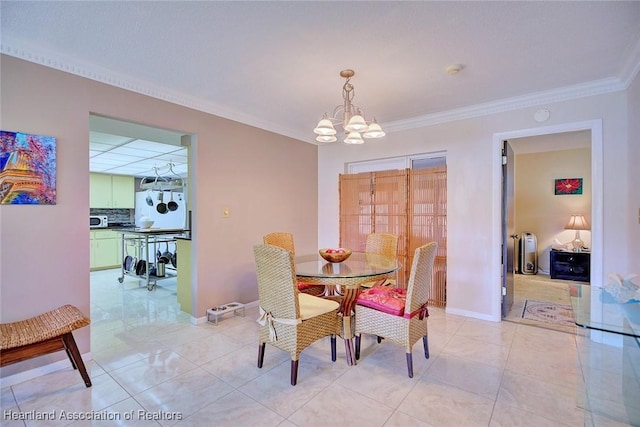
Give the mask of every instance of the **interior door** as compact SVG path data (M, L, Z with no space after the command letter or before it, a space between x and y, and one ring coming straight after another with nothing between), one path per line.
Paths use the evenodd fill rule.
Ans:
M515 232L515 217L514 200L515 196L514 185L514 154L512 148L507 141L503 141L502 154L502 278L501 282L502 292L502 317L506 317L512 307L514 299L514 286Z

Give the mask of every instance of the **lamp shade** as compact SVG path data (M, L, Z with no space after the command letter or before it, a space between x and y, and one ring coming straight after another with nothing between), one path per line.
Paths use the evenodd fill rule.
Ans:
M573 214L570 219L568 223L565 227L565 229L570 230L590 230L589 224L583 215L579 214Z
M368 126L364 118L361 115L357 114L353 116L344 127L345 131L350 132L360 132L368 130Z
M337 141L337 138L333 135L320 135L316 137L316 141L323 143L329 143Z
M346 139L343 141L348 144L362 144L365 142L364 141L361 136L358 132L350 132Z
M363 135L363 137L368 138L380 138L385 136L386 134L385 133L380 126L374 119L370 125L369 125L368 129Z
M324 118L319 121L319 122L315 129L314 128L314 133L318 134L319 135L334 135L337 133L332 123L329 119L325 118Z

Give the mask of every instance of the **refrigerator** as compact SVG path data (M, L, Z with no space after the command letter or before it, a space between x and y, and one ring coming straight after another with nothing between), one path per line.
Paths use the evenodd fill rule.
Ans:
M154 190L150 191L144 191L136 192L135 205L135 222L137 227L141 217L146 216L150 217L154 222L151 228L172 229L186 229L186 224L187 214L186 201L183 192L157 191ZM167 210L163 215L157 211L157 206L160 202L159 197L159 193L163 193L163 200L165 204L172 200L177 203L177 209L174 211ZM148 195L151 198L153 205L149 206L146 200Z

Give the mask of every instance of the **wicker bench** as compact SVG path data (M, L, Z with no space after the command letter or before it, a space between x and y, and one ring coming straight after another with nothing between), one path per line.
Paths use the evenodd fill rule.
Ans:
M16 322L0 324L0 367L65 349L74 369L78 369L87 388L92 385L73 336L72 331L90 324L90 320L77 308L71 305L65 305L56 309L28 319Z

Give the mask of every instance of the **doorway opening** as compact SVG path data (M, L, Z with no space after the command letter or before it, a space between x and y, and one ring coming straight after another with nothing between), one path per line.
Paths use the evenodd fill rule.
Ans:
M517 147L515 151L534 153L543 150L562 150L565 154L576 148L575 142L570 142L572 136L579 136L588 143L581 142L583 149L586 145L590 157L587 161L590 174L590 197L589 212L585 213L591 217L591 238L590 247L591 269L589 282L600 283L602 274L602 125L600 120L586 122L570 123L551 127L531 129L503 133L494 135L494 147L499 154L497 158L502 159L502 150L505 140ZM522 310L521 306L516 306L513 296L514 288L508 285L519 281L522 286L526 285L523 280L530 278L514 274L517 267L515 249L515 239L521 231L536 232L532 230L515 230L517 214L514 208L510 214L508 210L499 209L500 225L495 227L500 231L496 253L497 266L496 283L501 284L495 288L496 298L500 303L495 309L495 313L501 313L504 320L508 314L510 318L521 317L522 312L510 313L514 310ZM535 290L542 290L545 285L567 286L552 280L549 276L549 250L557 243L556 238L562 243L570 239L562 232L570 216L556 215L555 219L548 225L549 229L541 230L542 240L537 252L543 270L532 277L538 286ZM542 185L547 185L551 196L547 202L562 206L570 199L554 199L553 190L553 178L574 178L567 176L561 176L567 168L563 169L561 164L546 172L546 177L538 178L546 181ZM498 206L512 202L503 184L503 165L498 164L495 170L500 172L495 184L500 186ZM521 228L528 228L527 215L522 215ZM530 205L535 207L535 200ZM562 145L563 139L567 145Z
M188 180L195 178L195 171L189 169L191 145L195 137L184 132L173 131L91 114L89 120L91 191L105 187L93 185L94 176L106 177L123 183L118 189L122 203L117 206L112 203L94 205L94 197L91 193L90 214L107 215L109 225L125 229L140 226L140 219L144 217L153 219L152 227L160 230L190 229L192 202L188 196ZM158 300L167 306L162 308L188 317L189 313L180 312L183 304L190 309L192 289L185 295L189 301L183 303L179 301L177 281L177 244L175 239L166 239L152 251L147 251L143 240L124 239L124 234L107 229L91 232L90 299L95 311L108 310L112 304L119 304L118 315L122 317L121 322L126 323L130 317L144 316L149 322L158 317ZM146 188L141 184L146 181L175 184ZM106 295L105 289L110 290L117 284L122 296ZM172 270L172 274L156 274L160 265ZM150 276L157 277L158 285L149 290ZM145 252L145 268L138 270L137 265ZM158 207L162 202L167 206L163 213ZM126 268L128 259L136 268ZM113 186L108 186L108 194L114 194ZM96 320L94 324L96 328L101 328L100 321Z

